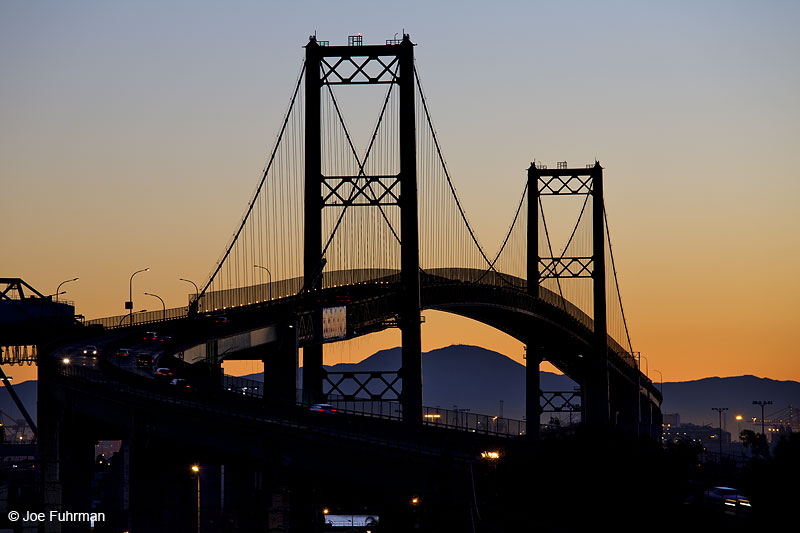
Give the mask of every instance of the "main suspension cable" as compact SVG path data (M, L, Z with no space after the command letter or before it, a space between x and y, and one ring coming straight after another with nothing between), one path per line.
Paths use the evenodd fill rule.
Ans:
M236 243L246 223L265 182L274 161L292 112L305 71L305 61L303 61L289 107L285 115L283 123L268 163L263 172L262 177L245 214L241 223L224 255L219 261L216 268L195 300L199 300L206 292L221 269Z
M602 206L606 232L606 234L608 241L609 253L611 260L611 265L618 297L623 324L629 347L630 354L633 354L631 341L622 303L620 287L619 286L617 272L615 266L613 251L610 237L610 233L606 210L605 210L604 201Z

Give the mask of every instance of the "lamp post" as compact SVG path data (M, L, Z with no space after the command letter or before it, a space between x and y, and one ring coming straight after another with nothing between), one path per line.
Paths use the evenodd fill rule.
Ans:
M658 372L660 377L660 391L663 398L663 375L660 370L654 369L654 372Z
M201 508L200 501L201 503L200 494L200 470L199 466L195 464L191 466L191 470L194 474L196 478L197 482L196 488L197 504L197 532L200 533L201 531Z
M79 279L80 278L76 277L75 278L63 281L57 286L57 289L55 294L56 300L56 304L58 301L59 291L61 286L66 283L73 282L79 280Z
M129 301L125 305L127 309L129 309L130 323L131 327L133 324L133 310L132 287L132 283L133 277L137 274L141 272L145 272L150 270L150 268L147 268L135 271L130 277L129 284Z
M121 326L125 319L129 317L129 315L123 315L123 316L118 325L119 326ZM136 314L148 312L147 311L146 309L142 309L135 312ZM131 317L131 326L133 322L132 321L132 314Z
M269 269L263 266L259 265L254 265L254 268L259 268L264 270L268 273L269 277L268 294L268 299L271 300L271 288L272 278L271 273Z
M165 319L165 303L163 299L159 296L155 294L147 292L144 292L143 294L152 296L157 298L161 301L162 305L162 321L166 320Z
M762 415L761 420L762 432L761 430L762 435L764 435L766 440L764 424L764 407L767 405L772 405L773 401L752 401L753 405L760 405L761 407L761 411Z
M196 283L191 280L183 278L179 278L180 282L181 281L187 282L193 285L195 289L195 298L190 307L190 309L193 303L194 307L198 305L199 293L199 289Z
M641 373L641 359L644 358L646 365L645 375L649 380L649 362L648 358L641 354L641 352L636 353L640 359L639 365L639 369Z
M722 412L729 409L726 407L713 407L712 410L719 412L719 450L720 448L719 457L719 462L721 462L722 452Z

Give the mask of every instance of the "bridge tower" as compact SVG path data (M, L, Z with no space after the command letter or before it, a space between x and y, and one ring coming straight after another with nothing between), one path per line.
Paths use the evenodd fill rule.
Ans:
M583 420L588 422L605 423L610 421L610 395L609 391L607 315L606 306L605 232L603 200L603 168L596 162L592 167L572 169L566 168L549 169L531 164L528 170L528 228L527 267L528 293L538 299L540 283L546 277L580 277L591 276L593 289L593 316L594 332L592 344L593 353L581 383ZM592 257L540 257L539 252L539 198L544 195L584 195L588 193L592 195ZM526 408L530 432L538 433L538 425L529 422L539 420L539 365L543 356L532 338L528 345L526 375ZM580 273L574 274L567 266L573 262L579 262L583 267Z
M414 423L422 422L422 391L418 212L415 125L415 94L413 44L405 33L402 40L390 40L384 45L361 45L360 36L351 39L350 46L330 46L312 36L306 46L305 75L306 108L305 121L304 278L304 286L310 290L320 286L324 263L322 255L322 211L326 206L341 205L363 208L393 205L400 207L402 300L400 318L402 341L402 388L401 399L404 420ZM321 92L325 85L383 84L396 83L399 89L399 138L400 168L397 176L365 177L369 179L389 179L388 190L400 185L400 196L389 195L381 200L355 196L337 204L326 203L322 190L335 190L343 182L352 182L359 176L323 176L322 171ZM304 346L304 370L303 387L312 398L320 398L322 394L323 368L323 345Z

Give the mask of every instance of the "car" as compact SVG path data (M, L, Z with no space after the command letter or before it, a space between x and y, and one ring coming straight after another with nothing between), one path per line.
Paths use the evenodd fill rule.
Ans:
M752 507L749 498L740 493L737 489L729 487L718 486L710 489L704 492L703 502L707 505L721 508L725 512L736 514L748 513Z
M157 379L173 379L173 374L170 368L163 367L159 367L154 370L154 377Z
M190 386L185 379L179 378L175 378L170 381L170 385L176 386L180 388L190 388Z
M91 356L95 356L98 354L98 350L96 346L92 345L87 345L83 350L83 355Z
M218 324L226 324L228 323L228 319L226 316L222 315L218 315L213 318L214 322Z
M152 331L148 331L147 333L146 331L143 337L143 340L147 342L152 342L156 341L158 337L157 333Z
M137 360L136 364L137 368L145 367L150 368L153 364L153 358L151 354L146 352L140 352L137 356Z
M329 404L315 404L310 407L311 411L323 412L328 413L337 413L338 411L336 408Z
M130 348L121 348L116 351L114 355L119 358L126 358L130 356L131 350Z
M167 335L163 335L163 336L158 337L159 342L163 344L169 343L172 339L172 337Z

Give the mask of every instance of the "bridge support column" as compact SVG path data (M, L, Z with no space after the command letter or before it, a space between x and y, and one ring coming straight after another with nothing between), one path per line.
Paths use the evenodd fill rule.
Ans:
M415 120L415 91L413 45L408 36L404 34L398 55L400 72L399 88L400 92L399 126L400 142L400 166L401 194L399 200L401 215L401 260L403 295L401 323L402 347L402 396L403 418L405 422L417 425L422 425L422 393L421 328L420 312L421 306L419 268L419 245L417 171Z
M42 480L43 500L43 511L48 516L51 511L60 511L62 507L62 496L63 488L59 470L60 422L63 418L61 405L53 396L49 384L54 368L55 361L48 353L40 354L37 398L38 448ZM45 521L43 529L46 533L61 531L59 523L54 521Z
M303 379L302 383L303 395L303 402L310 404L317 403L323 400L323 345L307 345L303 347Z
M298 353L296 327L282 326L277 348L273 353L268 354L263 361L264 365L264 391L263 398L268 402L275 402L285 404L293 404L296 400Z
M540 373L540 366L542 359L538 352L530 343L527 348L526 365L526 436L532 440L538 440L540 437L540 423L541 409L540 398L541 394Z
M304 290L312 291L322 286L322 219L323 199L321 190L323 179L322 168L321 119L321 91L323 84L321 78L321 48L314 37L306 44L305 85L306 110L305 114L304 213ZM323 345L303 346L303 401L311 403L322 401L323 357Z
M606 278L605 257L605 230L603 180L602 168L597 161L591 170L592 184L592 228L593 254L592 259L593 269L592 273L594 338L593 342L594 356L587 382L588 390L584 399L586 422L603 424L613 420L610 410L609 387Z

